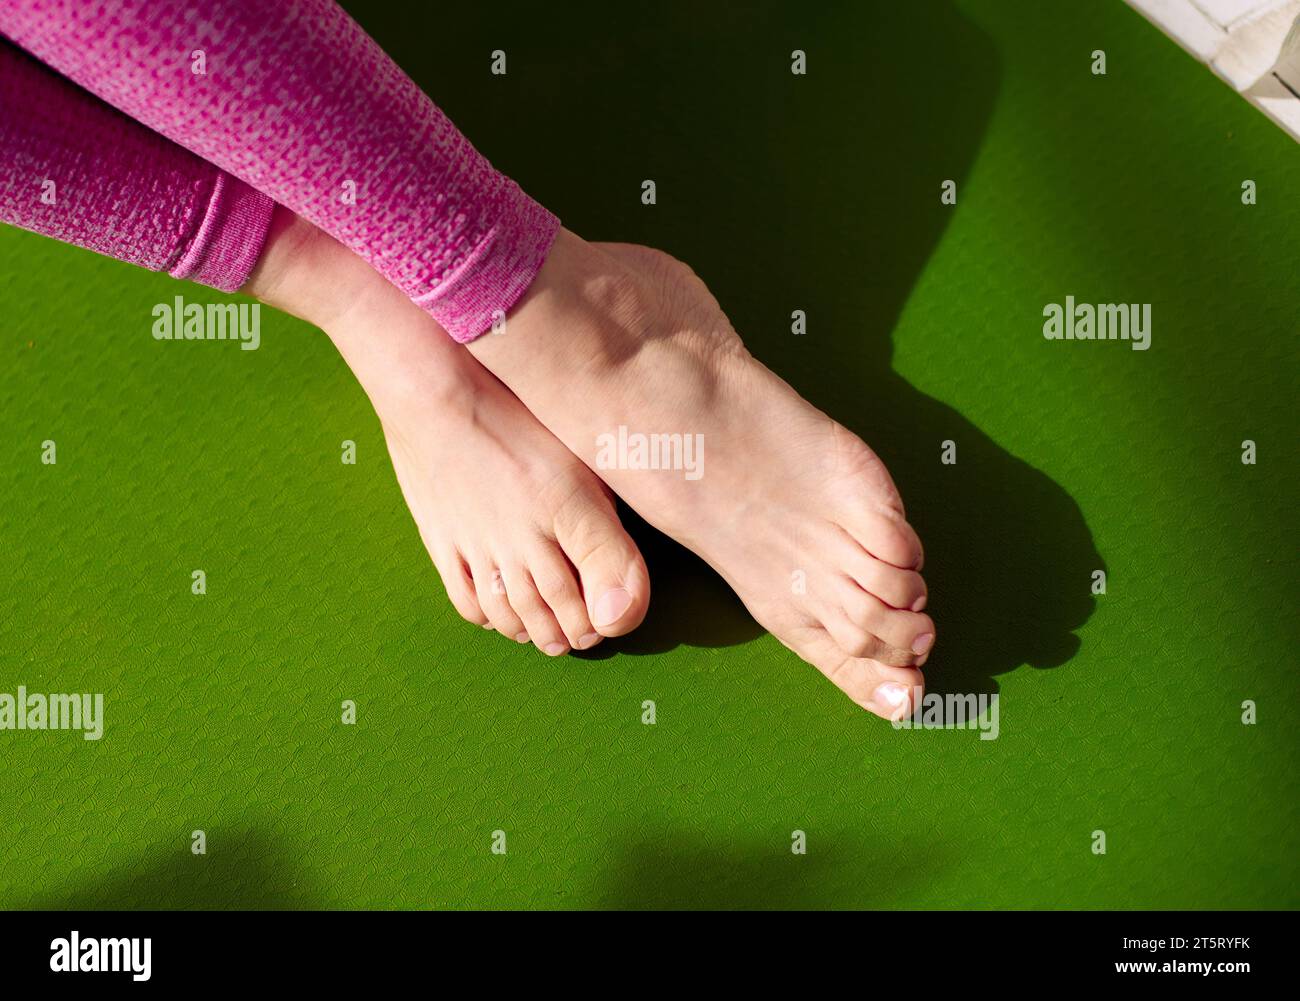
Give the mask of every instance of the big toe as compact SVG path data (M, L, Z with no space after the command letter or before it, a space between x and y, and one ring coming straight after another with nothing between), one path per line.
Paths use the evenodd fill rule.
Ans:
M641 623L648 609L650 589L649 576L642 555L620 522L611 502L602 495L580 512L569 511L556 522L557 540L579 575L582 592L592 626L599 635L609 637L623 636Z

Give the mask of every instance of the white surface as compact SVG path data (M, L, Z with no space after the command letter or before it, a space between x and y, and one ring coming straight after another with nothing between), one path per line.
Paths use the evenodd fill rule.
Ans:
M1253 14L1283 5L1284 0L1191 0L1194 4L1219 26L1226 28L1231 26L1237 21L1249 17Z
M1211 63L1216 72L1238 91L1245 91L1267 74L1277 61L1287 34L1300 12L1300 2L1287 4L1246 22L1231 31L1228 40L1221 47Z
M1227 39L1227 34L1188 0L1130 0L1128 2L1201 61L1208 63Z
M1137 10L1300 141L1300 97L1291 91L1300 91L1300 0L1126 0Z

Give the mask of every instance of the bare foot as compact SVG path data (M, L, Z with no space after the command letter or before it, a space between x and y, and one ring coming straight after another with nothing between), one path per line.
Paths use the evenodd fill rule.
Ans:
M658 251L630 245L590 244L563 230L542 272L501 333L482 337L469 345L474 355L503 380L529 409L648 521L704 558L728 581L758 621L800 657L815 665L858 704L889 719L907 714L924 683L920 670L936 638L934 623L922 611L926 600L920 540L907 522L900 496L883 464L864 442L815 408L749 354L704 284L685 265ZM643 447L650 435L703 436L698 479L669 453L651 469Z
M402 293L335 241L288 211L279 208L266 249L244 292L322 327L328 333L364 387L380 418L401 489L452 603L464 618L554 655L594 646L602 637L623 635L642 621L649 601L649 580L642 557L618 520L609 490L518 402L517 398Z

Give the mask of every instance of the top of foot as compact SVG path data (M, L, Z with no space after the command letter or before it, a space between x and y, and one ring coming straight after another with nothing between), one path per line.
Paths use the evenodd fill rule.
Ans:
M481 338L470 347L562 441L650 523L695 551L727 580L761 624L865 708L892 720L910 712L924 682L920 669L934 642L936 628L926 613L922 549L889 474L868 445L808 403L749 354L706 287L684 264L649 248L615 244L586 244L564 231L534 287L510 318L505 336Z

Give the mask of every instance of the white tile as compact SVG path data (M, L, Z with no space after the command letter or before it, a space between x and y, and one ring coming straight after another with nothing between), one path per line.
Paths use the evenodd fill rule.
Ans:
M1257 13L1279 6L1278 0L1192 0L1216 24L1224 28L1230 28L1234 23Z
M1209 62L1227 38L1227 34L1208 18L1188 0L1126 0L1129 4L1145 16L1202 62Z

